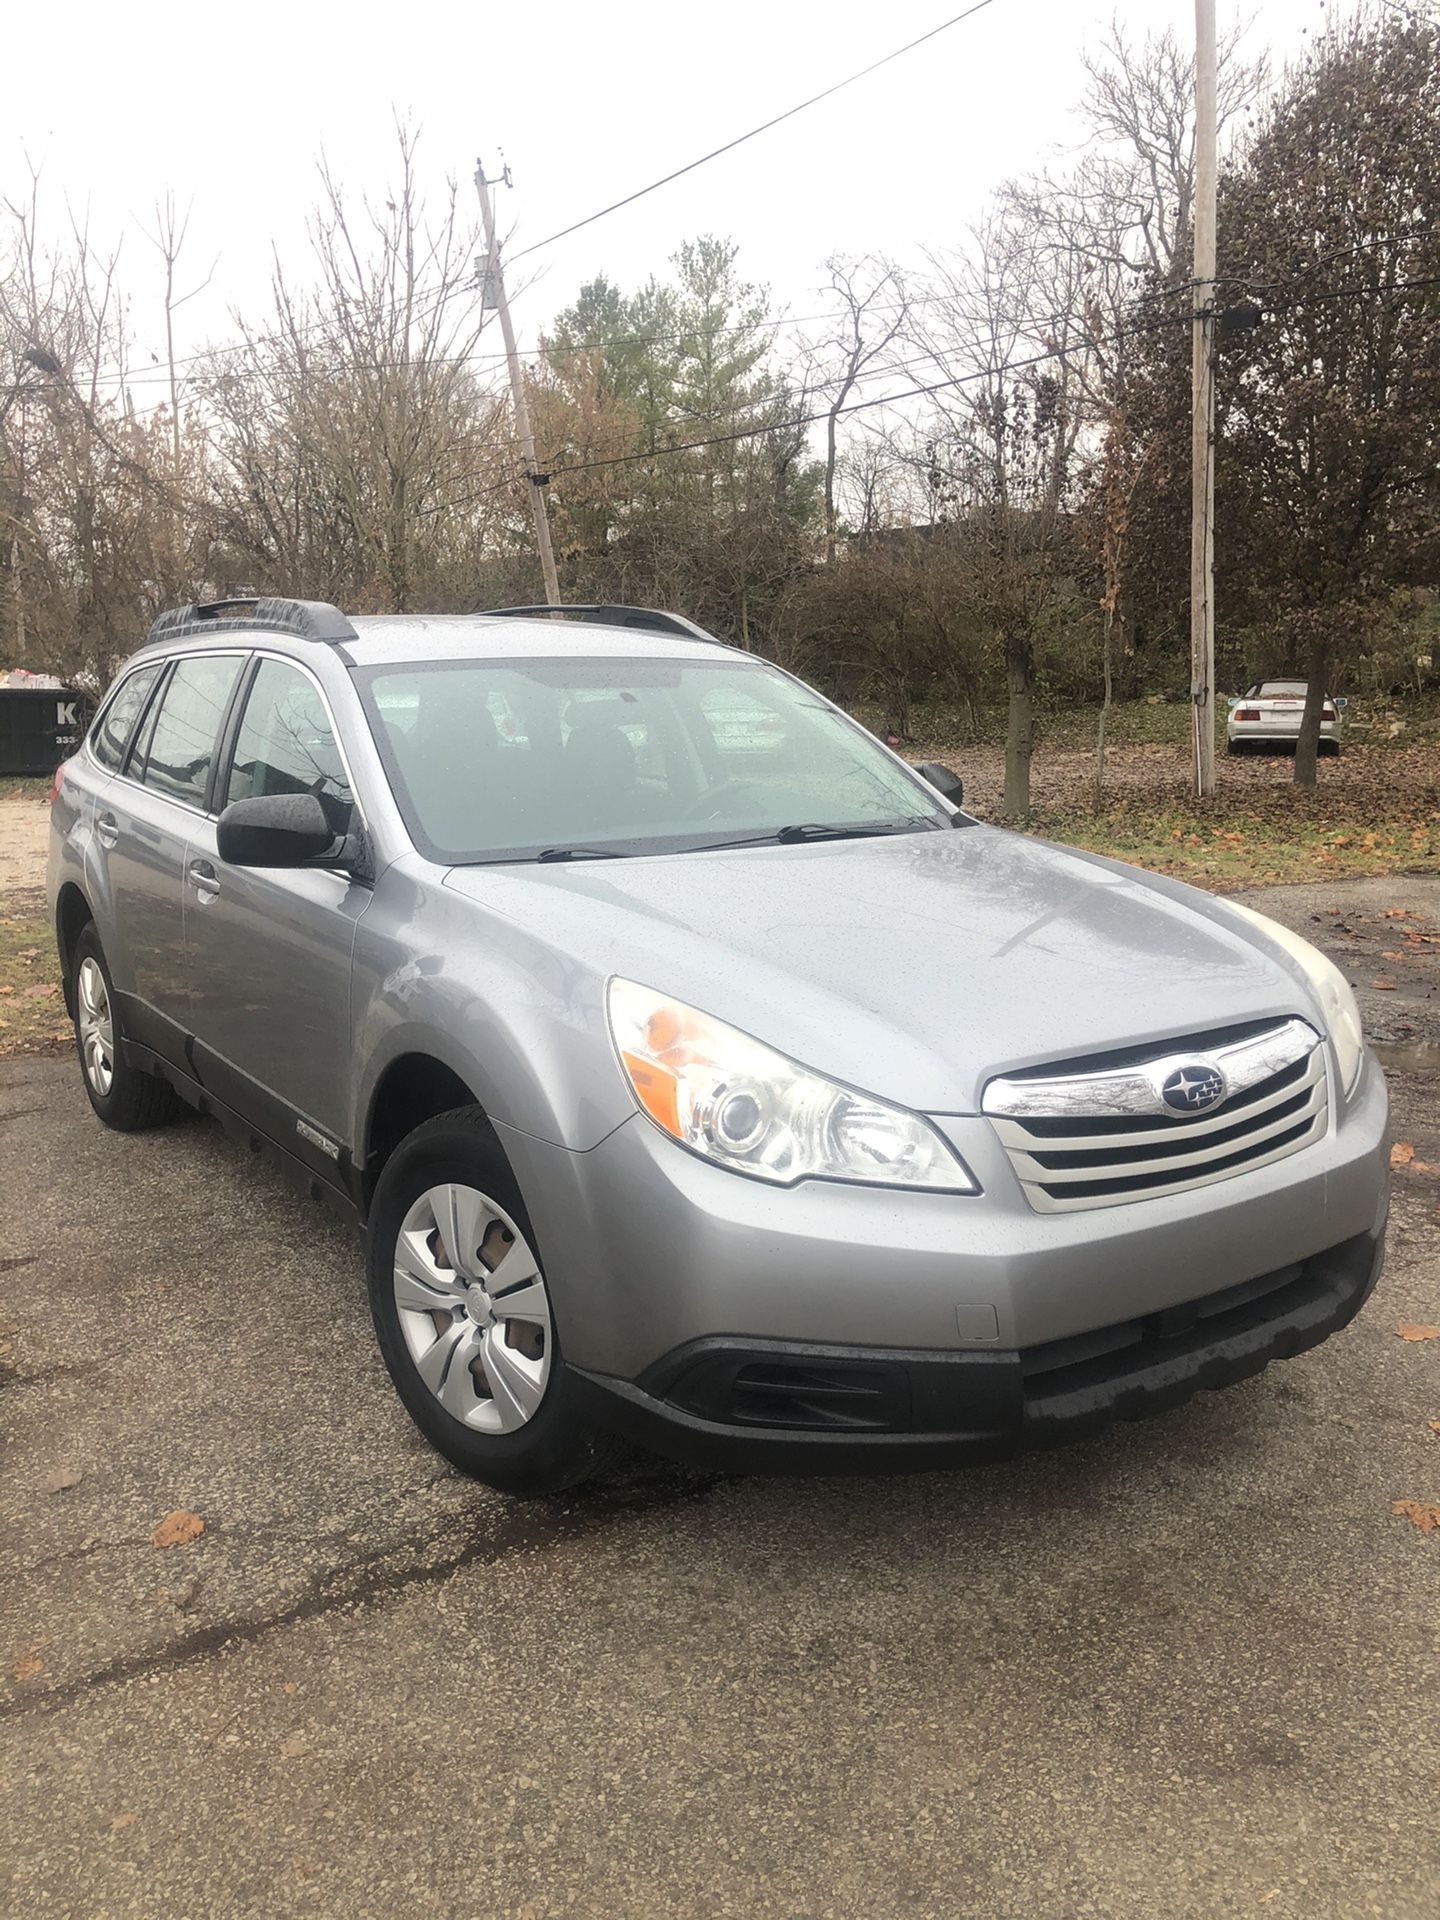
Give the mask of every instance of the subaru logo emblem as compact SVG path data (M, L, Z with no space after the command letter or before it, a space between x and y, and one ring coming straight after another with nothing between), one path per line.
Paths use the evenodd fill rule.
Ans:
M1181 1114L1195 1114L1210 1110L1226 1097L1225 1081L1219 1070L1208 1061L1196 1060L1185 1063L1168 1074L1159 1087L1160 1097L1167 1107Z

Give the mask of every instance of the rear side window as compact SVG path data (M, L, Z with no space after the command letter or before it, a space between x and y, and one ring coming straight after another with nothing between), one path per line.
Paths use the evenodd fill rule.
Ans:
M313 682L297 668L269 658L262 660L248 694L223 799L226 804L252 796L310 794L320 798L337 836L350 831L353 799L325 704Z
M159 672L158 664L137 669L124 679L102 712L91 739L91 750L101 765L112 771L119 769L132 732L146 697Z
M151 732L143 770L135 769L146 786L191 805L202 806L221 722L239 668L241 655L180 658L161 697L161 704Z

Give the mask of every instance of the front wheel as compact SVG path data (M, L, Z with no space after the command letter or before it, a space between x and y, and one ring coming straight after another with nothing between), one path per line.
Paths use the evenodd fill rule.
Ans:
M603 1464L609 1445L577 1413L562 1360L553 1306L522 1197L495 1133L478 1106L443 1114L416 1129L394 1150L377 1183L368 1232L367 1266L371 1308L382 1357L406 1410L433 1447L460 1470L508 1494L552 1494L591 1476Z

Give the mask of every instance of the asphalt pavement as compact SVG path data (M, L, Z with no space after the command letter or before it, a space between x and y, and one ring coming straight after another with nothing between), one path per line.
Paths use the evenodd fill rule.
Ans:
M1342 958L1394 1067L1395 1134L1415 1155L1397 1174L1389 1267L1358 1322L1318 1350L1160 1420L998 1467L905 1479L719 1481L637 1461L613 1485L554 1503L513 1504L456 1476L418 1440L388 1387L367 1323L358 1240L201 1119L127 1139L93 1121L70 1058L0 1062L0 1911L13 1916L529 1916L531 1920L755 1920L1282 1916L1433 1920L1440 1906L1440 1543L1391 1507L1439 1500L1440 1340L1401 1340L1398 1323L1440 1324L1440 1173L1440 944L1440 881L1417 877L1249 895ZM162 1549L152 1532L175 1510L204 1520L198 1538Z

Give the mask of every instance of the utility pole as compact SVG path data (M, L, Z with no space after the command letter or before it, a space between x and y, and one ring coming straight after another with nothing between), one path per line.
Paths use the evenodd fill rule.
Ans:
M548 605L556 606L561 603L544 490L549 478L539 474L523 379L505 287L496 234L491 188L496 182L488 181L478 161L474 178L482 214L487 247L486 286L493 289L508 364L516 428L526 469L526 478ZM506 166L498 180L507 186L512 184L509 170Z
M1217 152L1217 62L1215 0L1195 0L1196 34L1195 70L1196 104L1193 289L1192 416L1191 650L1195 785L1201 799L1213 796L1215 781L1214 470L1215 439L1214 348L1215 315Z

